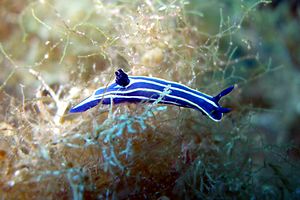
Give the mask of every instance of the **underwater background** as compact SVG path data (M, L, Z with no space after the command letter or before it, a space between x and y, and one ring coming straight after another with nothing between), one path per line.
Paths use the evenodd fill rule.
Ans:
M48 0L0 0L0 7L0 170L0 199L185 199L300 199L300 39L300 2L296 0L190 0L92 0L70 1ZM91 94L96 89L114 81L114 72L120 68L132 75L153 76L181 83L213 96L230 85L235 85L235 90L221 100L221 105L233 109L219 122L215 122L195 110L157 104L128 104L108 106L100 105L83 113L69 114L69 109Z

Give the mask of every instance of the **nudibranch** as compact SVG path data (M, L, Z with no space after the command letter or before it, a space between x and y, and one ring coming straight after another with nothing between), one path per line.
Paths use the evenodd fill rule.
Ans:
M190 88L182 84L153 77L139 76L129 76L121 69L115 72L116 77L115 82L105 87L101 87L95 90L92 95L81 102L70 110L71 113L83 112L95 106L100 103L105 104L135 103L144 102L151 103L156 102L158 98L162 99L157 103L175 105L181 107L191 108L200 111L205 115L215 121L220 121L224 113L228 113L232 109L221 107L218 102L221 98L229 93L233 90L234 86L231 86L224 90L214 97ZM165 92L166 88L168 92Z

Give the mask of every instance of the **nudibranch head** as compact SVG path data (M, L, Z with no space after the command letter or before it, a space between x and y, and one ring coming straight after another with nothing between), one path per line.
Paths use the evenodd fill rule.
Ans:
M121 69L119 69L119 70L115 72L116 77L115 82L119 85L125 87L129 84L130 81L127 74Z

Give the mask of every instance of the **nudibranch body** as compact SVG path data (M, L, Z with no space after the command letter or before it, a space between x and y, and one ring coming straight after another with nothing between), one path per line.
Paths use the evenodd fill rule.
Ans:
M221 98L229 93L233 90L234 86L231 86L224 90L214 97L190 88L182 84L165 80L158 78L142 76L128 76L121 68L115 72L116 76L115 82L106 87L101 87L94 91L92 95L81 102L70 110L71 113L82 112L87 110L95 106L100 103L105 104L109 104L132 103L146 102L150 103L154 102L161 97L160 104L167 104L190 108L200 111L215 121L220 121L224 113L228 113L232 109L221 107L218 102ZM168 93L164 91L168 89Z

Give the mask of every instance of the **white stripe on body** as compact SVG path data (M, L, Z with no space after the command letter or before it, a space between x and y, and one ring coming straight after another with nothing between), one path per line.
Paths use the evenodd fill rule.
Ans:
M202 93L185 85L180 83L167 80L155 77L138 76L137 76L129 76L129 78L137 79L142 80L149 79L146 81L150 81L153 82L155 79L159 81L168 82L166 83L171 84L178 85L191 90L197 92L201 93L202 94L207 97L212 98L213 98L213 97L207 94ZM154 79L154 80L150 80L150 79Z
M196 94L189 91L184 90L179 88L173 87L168 87L168 85L166 85L152 81L145 80L141 79L130 79L130 83L125 88L127 88L132 85L136 83L140 83L140 82L152 84L166 88L166 87L170 89L171 90L176 90L193 96L201 99L214 106L214 107L218 107L215 102L207 98ZM129 93L137 89L133 89L131 90L121 91L115 90L117 91L106 92L103 94L95 95L96 97L100 96L104 97L106 95L117 93L124 94ZM151 90L147 88L142 88L140 89L147 90ZM122 86L118 87L115 89L119 88L123 88ZM96 90L102 89L104 88L102 87ZM208 97L212 98L211 96L207 95L205 96L210 96ZM157 91L159 90L154 90Z
M108 95L106 96L102 99L107 99L122 98L128 99L133 98L143 100L150 100L154 101L158 100L156 98L152 98L141 96L130 96L114 95ZM164 100L160 100L162 101L159 101L159 103L163 102L164 103L168 103L179 106L182 105L177 103L176 102ZM97 100L96 98L95 100Z
M202 111L210 118L215 121L219 121L221 120L217 120L212 117L210 117L212 116L201 107L197 104L193 102L183 98L171 95L166 94L166 96L180 100L184 101L185 102L198 108L198 109ZM104 99L119 98L124 98L126 99L135 98L143 100L147 100L148 99L153 100L157 100L155 99L142 96L127 96L117 95L109 94L111 95L106 95L105 94ZM100 100L96 98L95 98L92 100ZM177 102L173 102L172 101L170 102L175 103ZM223 116L223 113L222 114Z

